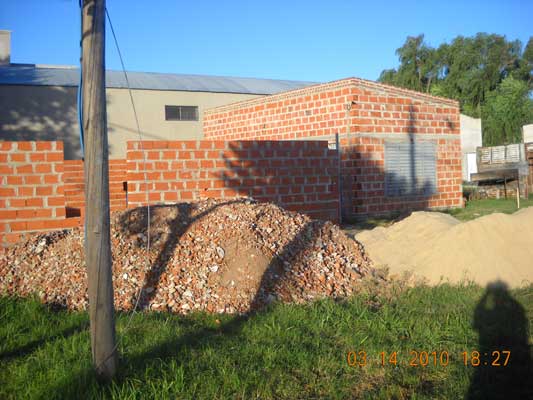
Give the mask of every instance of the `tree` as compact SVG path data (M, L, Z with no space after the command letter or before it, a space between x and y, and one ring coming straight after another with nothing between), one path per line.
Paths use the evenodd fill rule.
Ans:
M424 35L408 37L403 46L396 50L400 63L398 70L393 69L385 70L380 75L379 81L411 89L427 92L429 92L431 84L437 75L438 71L438 61L436 55L436 51L427 45L424 41Z
M379 78L378 79L379 82L395 85L395 78L397 71L394 69L387 69L382 71Z
M447 97L459 100L463 112L474 117L480 116L482 106L488 93L496 89L500 82L512 71L517 68L517 61L520 57L520 51L521 45L519 41L509 42L503 36L491 34L478 33L474 38L467 38L460 36L456 38L449 44L444 44L439 47L443 68L441 93Z
M527 82L529 89L533 89L533 37L530 37L522 55L521 59L518 60L518 64L513 76L517 79Z
M533 36L523 50L520 40L509 41L503 36L495 34L479 33L472 37L458 36L449 43L443 43L436 49L431 47L424 42L424 35L412 36L408 37L402 46L396 50L400 64L397 69L387 69L382 71L378 81L402 87L458 100L463 113L476 118L483 117L484 144L493 145L520 141L520 129L523 124L533 122L532 103L529 97L529 91L533 90Z
M495 145L514 143L521 141L521 127L533 120L533 102L529 97L529 89L527 83L516 79L510 76L504 79L497 89L489 93L487 96L486 102L482 108L482 120L483 144L488 146Z
M403 45L396 52L399 58L400 64L397 69L384 70L378 79L382 82L459 100L463 113L478 118L488 93L495 90L502 80L511 75L517 79L530 82L529 85L533 85L533 39L529 41L523 53L520 41L508 41L504 36L493 34L479 33L473 37L458 36L449 43L443 43L436 50L424 42L424 35L408 37Z

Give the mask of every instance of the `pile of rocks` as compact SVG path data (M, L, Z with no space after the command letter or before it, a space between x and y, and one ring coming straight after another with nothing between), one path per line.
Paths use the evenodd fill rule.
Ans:
M275 300L300 303L326 296L339 297L348 296L356 290L362 277L373 271L360 243L348 238L335 224L311 219L299 213L287 211L273 204L259 204L250 199L228 201L210 199L193 203L152 206L150 212L150 238L147 233L148 212L145 207L112 214L111 229L115 307L120 310L147 309L185 313L196 309L211 312L243 313ZM74 229L69 231L55 232L33 236L26 241L0 253L0 294L5 293L25 296L35 293L45 302L59 304L72 309L85 309L87 305L86 273L83 256L83 229Z

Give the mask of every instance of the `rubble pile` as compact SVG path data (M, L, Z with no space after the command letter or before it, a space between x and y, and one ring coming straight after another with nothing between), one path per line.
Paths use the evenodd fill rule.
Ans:
M335 225L329 222L314 220L302 214L287 211L273 204L260 204L250 199L240 199L231 201L208 199L199 202L152 206L150 212L150 239L147 234L148 211L145 207L114 213L111 217L111 236L115 305L118 310L145 309L186 313L195 310L212 312L243 313L260 307L275 300L300 303L326 296L343 297L355 292L362 277L373 271L361 244L349 238ZM83 257L83 227L72 230L35 235L16 246L5 250L0 255L0 293L25 296L35 293L45 302L58 304L73 309L86 309L87 302L86 272ZM150 245L149 258L147 249L148 241Z

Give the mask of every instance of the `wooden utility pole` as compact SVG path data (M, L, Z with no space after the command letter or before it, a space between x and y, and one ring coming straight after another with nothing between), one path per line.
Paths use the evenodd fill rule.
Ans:
M114 376L117 363L115 337L110 229L107 122L106 109L105 76L105 0L83 0L82 13L82 93L83 105L82 110L84 133L85 157L85 198L86 202L85 225L85 256L87 268L92 357L97 374L102 380L109 380Z

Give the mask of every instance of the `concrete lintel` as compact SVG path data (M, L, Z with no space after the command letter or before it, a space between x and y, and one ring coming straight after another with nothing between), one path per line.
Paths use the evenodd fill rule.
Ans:
M338 135L340 139L351 138L363 137L383 139L396 139L405 141L414 138L415 141L434 140L442 139L447 140L459 140L461 135L455 134L431 134L411 133L413 134L405 133L372 133L358 132L349 134L343 133ZM335 141L335 134L328 135L314 136L290 139L291 140L322 140Z

